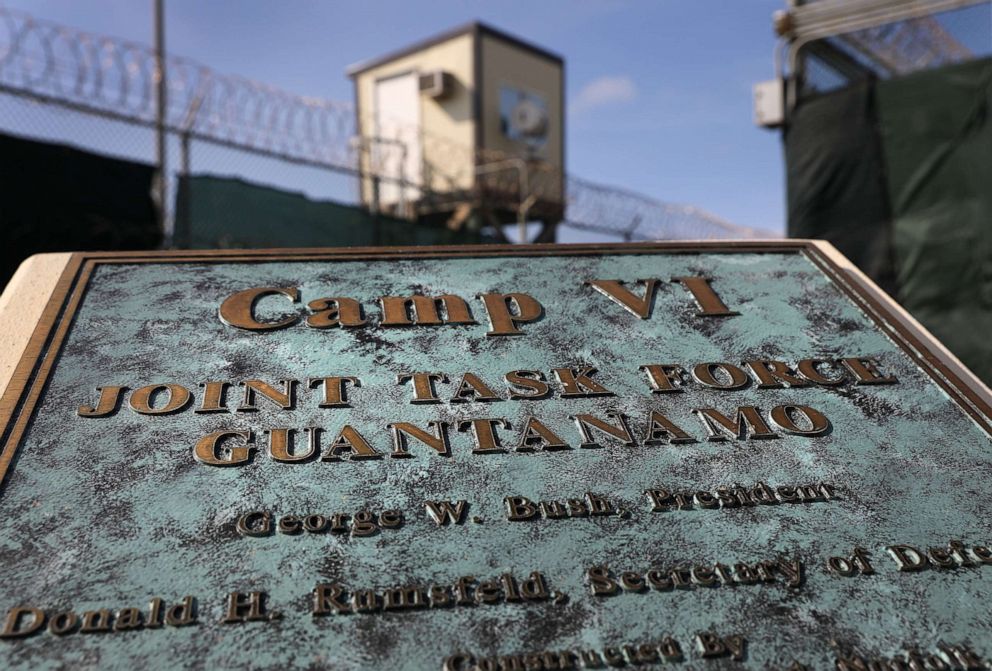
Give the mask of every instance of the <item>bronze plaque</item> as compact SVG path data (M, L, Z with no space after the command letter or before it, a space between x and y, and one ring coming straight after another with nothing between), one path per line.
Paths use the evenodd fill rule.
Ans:
M992 498L988 391L966 377L936 344L812 242L780 242L74 255L3 399L0 667L11 669L239 668L516 670L604 668L985 669L991 656L992 532L987 503Z

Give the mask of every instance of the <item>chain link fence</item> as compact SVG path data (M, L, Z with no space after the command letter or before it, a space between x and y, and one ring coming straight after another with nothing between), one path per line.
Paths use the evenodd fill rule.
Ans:
M920 2L921 16L881 24L848 32L837 26L835 34L805 42L798 53L799 97L809 97L830 92L857 83L903 76L992 55L992 1L960 0L958 7L927 13L928 5ZM858 19L858 8L851 3L850 22ZM820 3L806 3L805 11Z
M166 60L167 101L164 125L166 136L166 240L172 231L179 176L196 173L230 177L300 193L312 198L360 205L360 182L371 175L377 180L423 189L423 185L407 185L392 167L372 160L356 135L354 110L350 104L301 96L243 78L219 74L198 63L170 55ZM0 132L70 145L93 152L155 165L157 68L154 52L146 45L86 33L0 7ZM566 211L562 225L615 240L738 238L771 237L768 232L736 226L698 208L662 202L637 194L571 177L549 174L534 184L555 184L566 178ZM500 185L501 192L521 201L529 194L518 193L513 185ZM488 152L476 159L492 163L513 158ZM466 147L448 146L450 152L473 151ZM419 134L420 142L445 142Z

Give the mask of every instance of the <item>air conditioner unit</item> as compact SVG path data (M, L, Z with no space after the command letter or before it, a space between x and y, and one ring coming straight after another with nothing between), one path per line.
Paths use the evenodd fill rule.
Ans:
M451 93L452 85L452 74L439 70L419 74L419 89L422 94L436 100L442 99L446 97Z
M766 128L779 128L785 123L785 84L781 78L758 83L753 86L753 101L754 121L756 125Z

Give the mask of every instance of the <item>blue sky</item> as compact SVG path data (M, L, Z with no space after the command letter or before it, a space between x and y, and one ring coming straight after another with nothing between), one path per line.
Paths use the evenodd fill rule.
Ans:
M567 102L567 169L577 176L638 191L662 200L694 204L738 224L782 232L784 225L784 183L780 136L752 125L751 85L773 76L771 13L785 4L782 0L535 1L503 0L470 0L309 2L166 0L168 51L200 61L218 71L267 82L296 93L350 101L352 93L345 67L477 18L561 54L566 60ZM148 43L152 39L151 0L0 0L4 5L85 30Z

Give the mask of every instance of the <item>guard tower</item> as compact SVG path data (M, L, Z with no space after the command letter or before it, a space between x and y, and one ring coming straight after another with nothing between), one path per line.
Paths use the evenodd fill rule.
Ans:
M492 226L501 237L504 225L518 224L523 232L525 222L541 221L544 225L536 240L553 242L557 223L562 219L564 206L564 62L559 56L481 23L472 23L379 58L353 66L348 72L354 84L358 136L355 140L361 174L361 201L370 209L428 223L446 223L450 228Z

